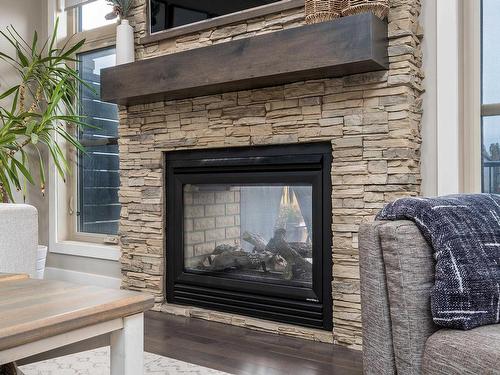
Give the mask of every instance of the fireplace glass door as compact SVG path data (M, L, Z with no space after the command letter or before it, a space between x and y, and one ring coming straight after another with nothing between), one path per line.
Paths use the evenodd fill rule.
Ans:
M222 274L226 277L297 286L312 287L313 244L312 199L312 184L257 184L187 184L183 186L184 216L184 267L186 272Z

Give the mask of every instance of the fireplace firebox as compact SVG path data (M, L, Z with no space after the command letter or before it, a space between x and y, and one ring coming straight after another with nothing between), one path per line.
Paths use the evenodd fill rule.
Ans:
M195 306L328 330L332 330L332 297L331 164L332 152L330 143L305 144L180 151L166 153L166 226L167 302Z

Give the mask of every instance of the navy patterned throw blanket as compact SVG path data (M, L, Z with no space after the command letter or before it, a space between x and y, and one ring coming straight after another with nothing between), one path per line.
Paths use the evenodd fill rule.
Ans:
M413 220L429 244L433 247L436 264L435 284L431 291L431 306L434 323L444 327L467 330L479 326L500 322L500 195L476 194L472 195L456 195L437 198L403 198L387 205L377 216L377 220Z

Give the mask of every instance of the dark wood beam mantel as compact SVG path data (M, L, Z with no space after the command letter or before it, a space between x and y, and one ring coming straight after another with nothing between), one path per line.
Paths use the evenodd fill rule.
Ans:
M304 26L171 54L105 69L101 73L101 96L104 101L125 105L142 104L166 100L179 99L272 86L305 80L344 76L359 73L388 69L387 46L387 24L370 13L356 15L318 24Z

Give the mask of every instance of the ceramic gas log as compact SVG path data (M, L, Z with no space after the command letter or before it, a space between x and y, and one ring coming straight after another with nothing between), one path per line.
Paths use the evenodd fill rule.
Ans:
M271 273L284 280L299 279L311 279L312 273L312 244L305 242L288 242L285 240L286 234L286 230L282 228L278 228L275 232L273 237L266 246L261 236L257 234L245 232L241 238L256 246L251 252L245 251L241 247L224 244L217 246L212 253L193 257L186 262L186 267L216 272L237 270L252 271L256 274L261 271L266 274Z

